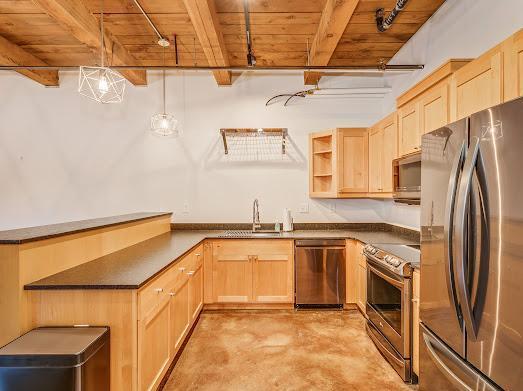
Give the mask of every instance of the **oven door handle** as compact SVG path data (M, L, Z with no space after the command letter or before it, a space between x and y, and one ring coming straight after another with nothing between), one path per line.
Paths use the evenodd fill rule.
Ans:
M404 285L404 283L396 280L387 275L380 271L376 268L371 265L372 264L367 263L367 267L371 270L370 271L382 278L389 283L400 289L403 289Z

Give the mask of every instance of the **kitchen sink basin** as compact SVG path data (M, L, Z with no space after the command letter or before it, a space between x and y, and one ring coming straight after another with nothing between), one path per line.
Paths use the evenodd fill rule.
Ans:
M228 230L223 234L219 236L224 237L238 238L257 237L280 237L282 233L277 231L271 230L260 230L256 231L248 230Z

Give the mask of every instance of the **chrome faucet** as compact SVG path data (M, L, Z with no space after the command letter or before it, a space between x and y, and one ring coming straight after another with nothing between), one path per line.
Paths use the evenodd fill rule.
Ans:
M258 199L255 199L253 203L253 221L252 230L254 233L257 229L261 228L259 212L259 203Z

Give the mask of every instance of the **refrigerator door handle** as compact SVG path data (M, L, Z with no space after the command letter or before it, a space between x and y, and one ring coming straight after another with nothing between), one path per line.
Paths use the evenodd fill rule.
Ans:
M477 390L490 391L497 391L500 389L492 384L482 375L473 369L464 361L445 345L436 338L423 324L421 330L424 342L431 359L437 367L443 374L458 390L469 391ZM445 361L449 362L453 366L454 370L449 367ZM456 369L464 376L458 376Z
M474 319L472 300L467 288L467 281L466 279L467 273L465 260L468 259L468 248L466 242L467 226L468 216L467 212L473 177L474 169L478 158L480 141L479 137L472 137L466 159L463 167L463 171L459 187L456 211L457 253L455 275L459 300L468 335L474 342L477 338L477 326Z
M455 310L457 318L461 320L462 317L458 306L456 290L454 278L454 262L452 240L454 213L458 183L458 180L465 155L466 145L464 140L460 147L451 169L446 201L444 225L444 247L448 262L447 261L445 271L447 282L447 287L449 298ZM459 321L460 327L463 324Z

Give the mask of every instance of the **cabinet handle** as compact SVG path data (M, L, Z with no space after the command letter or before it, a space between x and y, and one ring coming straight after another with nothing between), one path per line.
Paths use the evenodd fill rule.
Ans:
M187 269L184 267L180 267L179 270L181 272L183 272Z
M163 288L156 288L154 291L157 293L159 293L163 292Z
M186 273L188 274L187 275L191 276L194 275L194 271L190 271Z
M174 297L176 294L177 293L171 292L170 291L169 296Z
M415 298L413 298L412 301L414 303L419 303L419 299Z
M202 255L200 253L196 253L195 255L196 257L200 257Z

